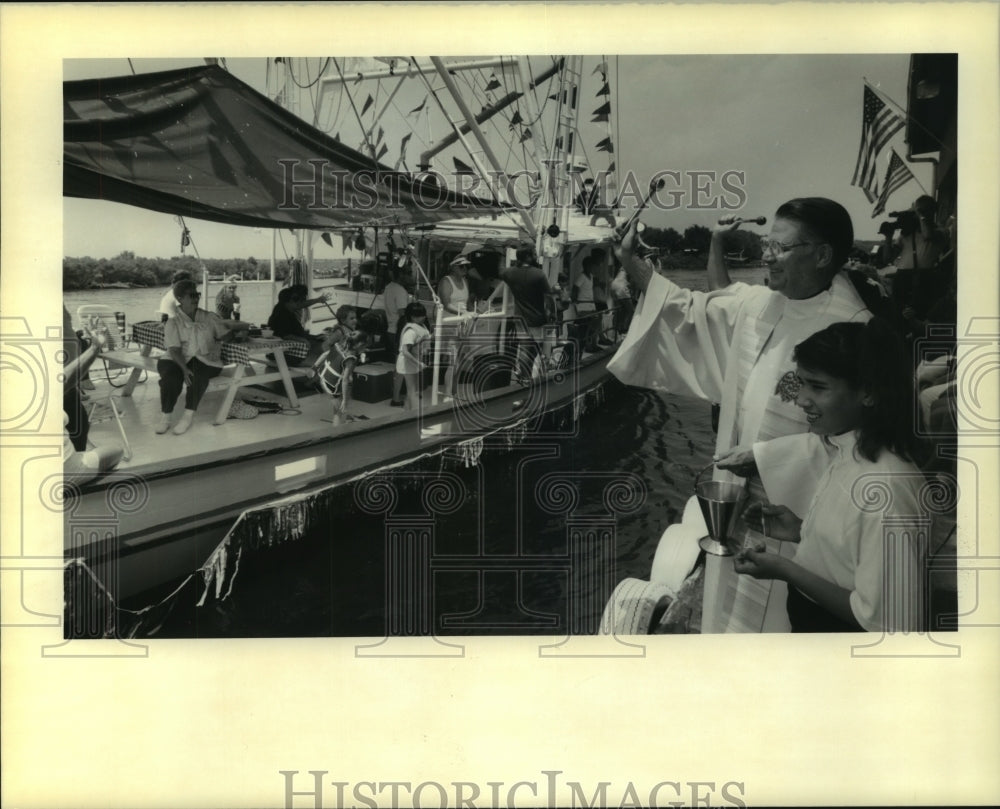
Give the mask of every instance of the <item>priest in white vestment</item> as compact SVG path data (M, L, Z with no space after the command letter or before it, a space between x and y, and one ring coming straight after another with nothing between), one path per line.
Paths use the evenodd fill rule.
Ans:
M628 334L608 367L625 384L657 389L720 404L716 457L738 447L808 430L805 414L795 403L797 383L792 353L796 343L836 321L866 321L872 315L842 268L853 245L853 225L844 207L826 198L798 198L779 206L770 235L763 241L769 281L766 287L730 282L722 256L723 230L715 230L709 260L709 292L692 291L679 286L634 256L635 224L624 238L618 254L635 289L642 293ZM707 557L702 631L788 631L781 582L759 581L736 575L730 557ZM751 497L763 498L759 479L751 478ZM773 550L790 556L795 548L781 548L775 539ZM718 469L715 479L740 480Z

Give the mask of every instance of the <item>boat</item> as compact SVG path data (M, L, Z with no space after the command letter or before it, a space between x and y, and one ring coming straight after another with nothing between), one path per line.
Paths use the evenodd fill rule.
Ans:
M473 115L451 78L459 72L489 70L508 84L540 89L556 98L546 129L529 91L510 92L536 124L533 135L520 126L543 204L516 205L512 186L478 197L429 178L426 161L420 172L398 171L382 164L370 131L358 151L287 109L232 76L218 65L65 84L65 196L115 200L171 215L255 227L295 229L298 250L293 280L327 292L330 313L342 302L377 312L390 261L411 261L418 281L415 295L435 311L435 332L449 325L433 289L451 257L461 252L496 267L511 259L516 246L533 245L551 283L564 271L573 279L583 256L601 245L610 256L614 217L597 220L571 211L580 164L573 147L580 128L579 92L584 75L582 56L553 60L532 79L529 58L441 60L391 59L364 75L355 64L347 74L361 79L402 78L421 82L445 113L456 144L468 147L466 158L485 171L500 167L479 127L490 115ZM118 346L105 354L111 369L87 396L96 410L89 438L96 446L125 443L126 455L113 471L88 481L65 480L64 517L67 581L88 582L87 594L116 605L192 578L221 589L228 549L263 519L294 537L309 529L311 516L302 503L346 484L435 454L473 463L484 449L527 435L561 412L573 420L609 379L606 369L616 338L610 313L600 318L610 345L584 352L570 317L553 327L531 381L513 377L512 308L505 292L504 307L478 316L484 332L470 334L470 364L452 402L439 400L440 353L436 351L429 393L418 413L391 407L385 385L392 372L386 357L358 366L350 420L336 424L330 397L297 389L301 369L287 368L280 344L256 338L206 395L192 429L180 436L153 434L159 407L155 365L155 324L134 324L118 333ZM367 205L309 205L307 182L289 181L279 160L322 161L358 184L360 177L392 178L393 183L366 185ZM312 284L313 244L322 237L362 240L367 233L373 247L373 279L337 279ZM225 419L232 401L250 398L290 415L262 415L254 420ZM287 93L294 60L268 61L285 70L287 79L273 95ZM68 612L81 612L76 586L67 586ZM349 90L340 61L333 58L341 90ZM101 627L104 634L126 633L113 619ZM420 195L434 193L440 205L420 205ZM313 331L331 317L314 312ZM493 107L520 112L510 99ZM467 143L467 132L478 133L476 148Z

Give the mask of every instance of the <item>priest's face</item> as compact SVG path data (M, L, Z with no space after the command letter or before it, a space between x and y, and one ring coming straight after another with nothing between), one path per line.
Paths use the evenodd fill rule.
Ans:
M833 275L831 268L832 250L829 245L818 241L797 222L780 218L775 220L770 235L762 240L764 260L768 267L768 287L792 299L804 299L809 298L828 288Z

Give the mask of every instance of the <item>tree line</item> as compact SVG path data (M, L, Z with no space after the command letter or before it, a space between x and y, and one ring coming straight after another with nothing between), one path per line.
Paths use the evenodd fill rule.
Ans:
M203 266L213 278L237 273L247 280L267 280L270 276L270 261L259 261L253 257L228 259L199 259L194 256L175 256L168 259L138 257L131 251L124 251L114 258L63 257L63 289L67 291L97 288L109 285L127 285L137 287L155 287L169 285L175 273L184 270L190 271L196 279L200 279ZM289 271L289 261L281 260L276 263L276 277L283 281Z
M670 255L683 252L707 253L710 245L712 230L705 225L693 225L686 228L683 234L671 227L665 229L647 226L642 235L643 241L651 247L659 248L661 254ZM742 252L747 259L755 260L761 258L760 234L744 230L737 230L725 234L724 245L725 252Z

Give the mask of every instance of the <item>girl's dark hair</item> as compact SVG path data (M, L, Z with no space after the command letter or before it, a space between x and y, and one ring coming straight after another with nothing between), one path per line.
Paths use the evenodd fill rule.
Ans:
M873 405L865 407L863 421L858 431L858 451L869 461L876 462L883 448L918 464L922 459L921 446L914 433L914 409L912 376L903 343L898 334L884 319L874 318L866 324L842 322L833 324L809 337L795 347L793 358L800 365L809 370L822 372L844 381L853 389L866 392L873 399Z
M425 305L417 301L412 301L402 310L397 324L396 335L400 336L405 325L412 322L413 318L420 315L427 316Z
M830 199L821 197L794 198L780 206L776 212L776 218L786 219L797 222L813 236L822 242L830 245L833 252L831 274L842 267L846 262L854 242L854 234L852 221L848 212L842 205Z
M355 311L355 307L347 304L339 306L335 313L338 323L344 323L350 314Z

